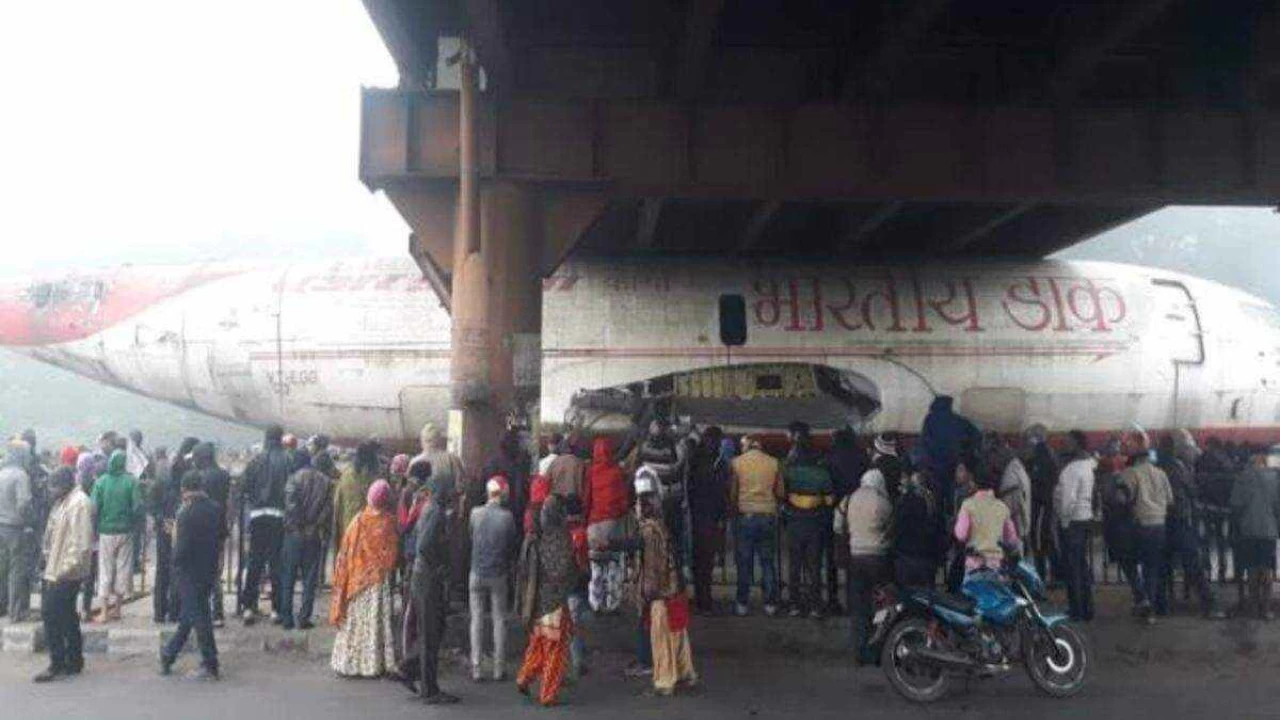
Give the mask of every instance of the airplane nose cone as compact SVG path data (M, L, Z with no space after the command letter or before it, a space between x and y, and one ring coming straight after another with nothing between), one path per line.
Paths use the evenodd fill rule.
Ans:
M25 284L19 281L0 281L0 345L8 346L15 345L30 345L32 341L30 304L26 298Z
M96 303L95 282L69 278L42 280L17 278L9 280L0 280L0 346L38 346L79 339L92 331Z

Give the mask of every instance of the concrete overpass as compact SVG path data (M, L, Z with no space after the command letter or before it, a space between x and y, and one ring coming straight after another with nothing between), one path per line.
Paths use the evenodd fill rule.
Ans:
M1169 203L1275 204L1280 190L1280 5L1262 0L997 1L987 0L519 0L364 0L401 73L398 89L364 91L360 175L368 187L384 190L414 230L411 250L453 311L453 385L465 457L474 463L515 397L515 348L538 336L541 280L569 253L807 254L846 260L889 255L1043 255Z

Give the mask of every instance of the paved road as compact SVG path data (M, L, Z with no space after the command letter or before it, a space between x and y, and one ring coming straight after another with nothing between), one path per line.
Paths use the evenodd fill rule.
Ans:
M756 662L727 656L700 658L705 685L693 695L673 698L646 697L643 684L621 678L624 655L596 656L596 671L567 694L568 705L555 713L586 718L607 710L610 720L637 718L787 718L803 711L806 717L903 718L945 714L988 718L1225 717L1280 718L1280 659L1269 657L1220 663L1211 666L1115 664L1097 669L1084 695L1062 702L1040 697L1022 675L960 687L945 701L924 711L896 697L878 671L812 663ZM296 717L318 720L356 717L494 719L547 716L517 695L511 683L474 685L455 672L444 684L464 697L464 704L450 708L426 708L416 704L398 684L382 681L348 681L332 678L323 659L247 654L224 657L225 679L216 685L156 676L152 658L91 656L87 673L75 680L36 687L28 678L42 667L43 657L0 655L0 704L7 717L29 719L90 716L98 720L133 718L234 718L238 720Z

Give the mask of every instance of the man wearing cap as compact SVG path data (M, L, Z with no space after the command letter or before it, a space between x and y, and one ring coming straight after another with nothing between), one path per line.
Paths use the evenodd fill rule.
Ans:
M1144 597L1135 608L1135 614L1153 623L1152 612L1160 615L1167 614L1166 599L1160 588L1163 571L1168 509L1173 500L1172 488L1166 474L1152 462L1149 453L1149 440L1144 432L1136 432L1126 438L1126 453L1130 458L1130 465L1121 473L1120 481L1130 491L1134 519L1137 526L1137 545Z
M750 437L745 442L745 452L733 460L731 467L730 508L736 515L736 540L737 588L735 614L745 616L749 611L750 590L754 580L755 561L758 556L763 572L762 585L765 614L772 616L776 614L778 601L775 534L779 501L783 490L780 463L763 451L758 438Z
M472 509L470 514L471 554L469 585L471 667L472 680L479 682L483 679L481 665L485 619L485 605L489 606L493 628L493 679L498 682L505 678L505 657L506 617L509 606L508 582L519 537L513 514L503 504L507 491L507 484L503 478L495 476L486 482L486 504Z

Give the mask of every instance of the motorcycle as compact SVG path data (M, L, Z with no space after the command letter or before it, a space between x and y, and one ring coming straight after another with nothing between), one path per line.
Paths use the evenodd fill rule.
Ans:
M901 588L875 613L871 646L894 689L909 700L926 704L944 697L954 676L991 677L1008 673L1019 658L1036 687L1049 696L1063 698L1077 694L1083 686L1090 666L1086 637L1063 616L1042 614L1037 601L1045 600L1045 584L1029 563L1008 560L1000 570L975 573L965 580L965 598L929 589Z

